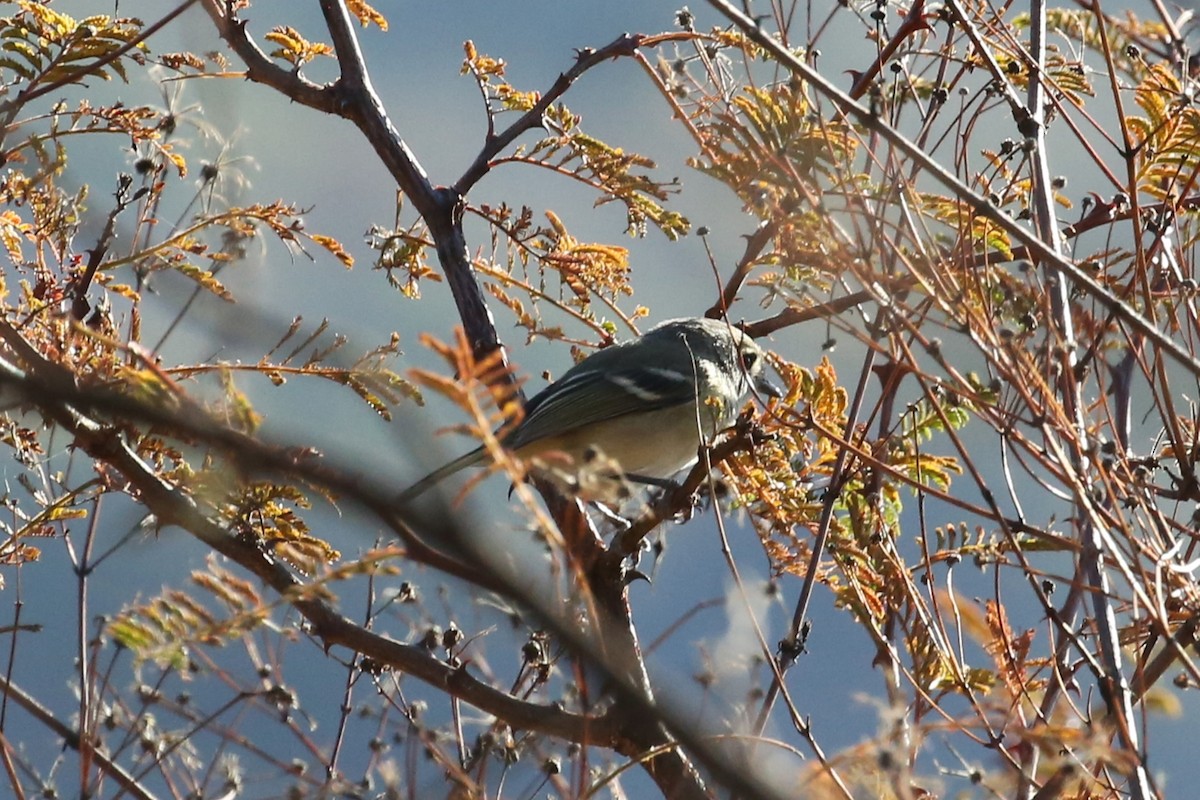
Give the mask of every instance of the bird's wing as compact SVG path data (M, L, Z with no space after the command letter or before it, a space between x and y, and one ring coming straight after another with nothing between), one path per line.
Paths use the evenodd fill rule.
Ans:
M616 371L591 370L573 375L569 372L531 399L527 405L525 418L513 433L508 445L515 449L551 435L559 435L592 424L634 413L644 413L675 406L695 403L695 376L672 370L649 366Z

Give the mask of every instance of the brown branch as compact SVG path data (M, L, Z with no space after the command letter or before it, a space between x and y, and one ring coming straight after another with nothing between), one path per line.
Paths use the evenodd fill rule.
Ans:
M856 74L854 84L849 95L857 99L864 96L882 69L909 38L922 31L932 30L926 19L924 0L917 0L910 8L896 33L895 33L866 70Z
M724 318L735 301L751 271L755 261L776 234L778 225L765 219L751 235L747 236L744 252L733 274L726 283L718 302L705 312L706 317L717 319Z
M160 19L141 30L138 35L126 42L116 49L68 74L57 80L44 84L37 88L20 92L17 96L0 104L0 118L10 117L22 106L38 98L95 73L99 70L134 50L192 6L197 0L182 0L179 6L168 12ZM2 142L4 131L0 130L0 142Z
M1184 71L1188 66L1185 61L1189 55L1189 48L1187 42L1182 36L1177 22L1170 14L1161 0L1149 0L1158 16L1160 21L1167 33L1166 38L1172 57L1183 64ZM1189 12L1185 12L1180 15L1179 21L1183 21Z
M331 85L319 85L273 62L251 38L243 21L230 16L224 0L204 0L204 4L220 35L247 65L247 78L273 88L294 101L324 112L340 116L354 123L429 227L440 263L455 300L463 327L478 358L504 351L484 295L473 273L463 232L461 195L454 188L434 186L416 157L394 127L372 85L354 29L352 19L342 0L321 0L321 6L341 70L341 77Z
M523 702L472 677L464 667L453 668L417 646L403 644L365 629L335 611L255 542L237 535L210 518L184 491L162 480L128 444L119 430L77 411L78 407L124 405L127 412L136 408L140 416L159 417L163 425L179 423L173 416L158 414L128 398L103 397L95 392L66 386L44 374L24 373L0 360L0 381L17 389L72 435L75 444L92 458L112 466L129 482L136 496L163 526L176 525L254 575L298 610L310 624L312 633L328 648L338 644L420 679L520 728L542 732L574 742L615 746L613 724L599 717L569 713L558 708ZM242 467L261 466L264 458L275 459L260 446L250 445L239 454ZM370 506L385 505L387 501L360 487L356 497ZM309 480L312 467L299 467ZM347 481L339 481L342 490L348 488Z
M119 216L138 195L130 196L129 191L132 184L132 177L126 173L118 176L118 190L114 193L115 203L108 215L103 229L94 247L89 251L89 257L84 271L73 280L71 288L71 314L77 320L82 321L91 309L87 301L87 293L96 274L104 260L116 234L116 221Z
M1185 350L1151 322L1072 262L1058 254L1037 236L968 185L867 108L861 105L784 47L754 21L725 0L709 0L710 4L787 69L837 105L842 113L881 137L928 175L975 209L975 213L993 222L1015 240L1024 244L1032 258L1059 272L1099 305L1108 310L1134 331L1143 336L1193 376L1200 377L1200 360Z
M645 38L641 35L624 33L609 44L599 49L585 48L577 51L575 64L567 71L560 74L549 90L539 99L537 103L506 129L498 134L490 134L475 160L455 183L454 188L460 195L464 195L493 168L491 159L511 144L521 134L531 129L541 127L544 114L557 99L567 92L576 80L591 68L606 61L635 55Z
M878 302L880 292L860 291L818 305L805 308L788 307L771 317L743 325L743 329L753 338L765 337L777 331L800 323L817 319L825 319L835 317L845 311L868 302ZM909 283L902 279L898 279L897 283Z
M361 476L345 470L331 469L308 457L303 449L270 445L216 422L201 408L192 404L179 391L172 395L179 407L171 408L139 402L131 397L100 387L79 388L70 374L42 357L8 324L0 322L0 337L29 371L23 374L10 365L5 372L0 372L0 382L14 383L35 401L54 400L64 403L76 414L85 409L163 427L179 436L190 437L221 449L247 471L267 471L329 488L339 494L355 498L379 517L406 545L408 558L492 591L501 589L486 574L434 546L431 541L446 540L447 530L427 527L424 534L418 534L416 521L398 512L387 489L369 486ZM73 423L73 430L83 423Z
M1121 745L1133 761L1131 788L1133 796L1145 799L1153 796L1134 721L1134 692L1124 673L1116 612L1111 597L1111 579L1104 565L1105 541L1096 529L1097 522L1086 513L1089 505L1084 497L1076 496L1075 504L1080 520L1080 563L1092 591L1093 621L1100 644L1100 660L1103 666L1102 684L1109 688L1108 700L1110 709L1118 721ZM1032 158L1034 219L1039 237L1056 253L1062 252L1062 241L1054 210L1043 106L1046 89L1043 82L1047 58L1047 12L1044 0L1034 0L1031 4L1030 44L1031 57L1027 111L1029 126L1017 126L1035 142ZM1071 312L1070 287L1062 280L1047 281L1057 340L1065 343L1060 358L1062 362L1058 389L1074 433L1070 455L1072 466L1081 472L1088 471L1089 427L1084 415L1084 403L1075 370L1078 360L1074 319ZM1036 755L1031 755L1028 767L1030 775L1036 771ZM1050 266L1047 278L1055 277Z
M233 16L229 4L223 0L203 0L203 5L213 22L221 39L229 45L246 66L246 79L274 89L295 102L326 113L338 115L335 92L331 85L318 85L304 78L298 71L287 69L273 61L245 31L246 22Z
M1036 123L1032 112L1020 99L1009 77L996 60L992 46L986 41L972 22L959 0L947 0L947 7L953 15L952 24L962 28L971 42L974 55L982 61L992 78L992 84L1007 104L1020 132L1026 136L1030 136Z
M867 303L878 302L883 291L899 294L918 287L920 282L914 275L897 275L889 277L889 283L874 291L860 291L809 307L787 307L773 316L741 326L754 338L765 337L782 329L807 321L833 318L850 309ZM1077 222L1066 226L1061 233L1064 238L1072 239L1102 226L1130 220L1135 213L1127 206L1093 196L1091 211ZM1028 260L1031 255L1030 247L1020 246L1011 249L1009 256L994 251L973 256L972 267L980 269L1001 263ZM1200 194L1191 194L1178 200L1140 205L1146 213L1159 214L1171 210L1191 211L1200 208ZM1110 322L1118 317L1111 311L1107 318ZM713 308L706 314L712 316Z
M386 490L378 490L346 474L288 456L294 449L266 446L235 431L221 431L196 420L197 410L166 409L103 389L78 387L68 372L41 357L9 326L0 324L0 337L27 367L25 371L0 358L0 385L8 385L73 437L74 446L125 476L138 500L164 525L176 525L245 569L284 598L308 620L312 632L325 646L343 645L415 677L513 725L576 742L605 747L638 760L668 798L708 798L708 793L688 754L694 753L712 776L746 799L775 797L758 776L744 774L740 767L708 743L686 711L656 702L644 688L648 683L627 604L627 590L620 569L607 576L595 570L589 575L602 617L598 635L580 631L577 617L535 596L528 577L486 545L475 546L448 518L440 531L423 535L462 549L455 555L491 569L471 579L533 609L570 649L600 669L618 700L606 715L590 716L524 702L475 679L463 668L453 668L423 650L374 634L337 613L253 540L235 535L206 515L188 494L166 482L127 443L119 427L89 416L92 410L155 425L220 446L241 470L270 470L319 484L363 505L391 526L403 523ZM623 613L609 614L608 609L624 605Z
M0 675L0 691L6 698L10 698L40 723L61 739L65 746L81 752L83 743L77 730L73 729L58 719L51 710L39 703L36 699L10 680L8 676ZM139 800L155 800L155 796L141 784L139 780L114 761L98 747L91 749L91 757L107 775L111 776L121 789ZM4 746L8 750L7 741Z
M471 267L461 223L464 206L459 188L434 187L388 118L368 76L349 13L341 0L321 0L320 4L341 69L341 77L331 86L318 86L274 64L249 37L243 23L230 17L222 0L205 0L205 5L223 37L247 64L247 77L277 89L294 100L354 122L428 226L471 347L479 360L502 349L488 306ZM685 753L662 729L665 723L676 739L698 755L713 774L745 798L769 796L768 792L704 743L686 722L653 703L628 604L627 591L620 570L586 573L603 619L605 652L600 654L565 621L555 626L560 634L602 665L609 663L623 702L618 704L623 740L613 745L615 750L638 759L667 797L707 797L706 787ZM604 50L583 55L550 92L561 94L580 73L601 60L635 52L638 37L622 37ZM483 165L496 150L541 119L529 114L484 147ZM530 597L527 581L512 575L505 592L528 603L553 619L554 614ZM459 182L467 189L487 171L476 165ZM576 508L575 524L591 525L585 514ZM606 659L609 649L621 654L615 662ZM561 511L555 515L558 522L571 523ZM575 536L576 542L595 537ZM371 506L377 514L388 509Z
M690 508L698 491L710 479L711 468L738 453L751 451L763 442L764 433L755 423L751 414L743 414L723 438L711 447L706 457L702 457L681 482L664 493L644 515L633 521L629 528L621 533L608 554L609 558L623 559L637 552L643 539L658 526L682 510Z

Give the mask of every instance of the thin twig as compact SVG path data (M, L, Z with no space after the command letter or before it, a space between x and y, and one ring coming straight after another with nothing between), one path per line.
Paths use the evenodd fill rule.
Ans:
M843 113L869 129L878 133L907 158L919 165L924 172L974 208L977 214L993 222L1012 237L1026 246L1032 257L1064 274L1077 287L1135 331L1143 336L1193 376L1200 377L1200 360L1186 351L1144 317L1075 264L1063 258L1008 214L995 206L897 131L839 89L783 46L748 17L725 0L709 0L710 4L774 57L786 68L815 87L837 105Z

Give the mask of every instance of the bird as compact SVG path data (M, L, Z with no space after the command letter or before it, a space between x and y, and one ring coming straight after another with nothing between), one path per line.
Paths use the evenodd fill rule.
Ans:
M578 465L588 455L599 452L616 461L628 480L651 484L662 483L696 460L700 445L710 443L717 433L733 424L750 390L778 399L785 393L767 377L765 352L749 335L721 319L682 318L665 321L636 338L593 352L527 401L522 420L502 437L501 445L523 459L555 452L565 453ZM489 452L481 446L427 474L400 493L397 502L408 503L459 471L486 462Z

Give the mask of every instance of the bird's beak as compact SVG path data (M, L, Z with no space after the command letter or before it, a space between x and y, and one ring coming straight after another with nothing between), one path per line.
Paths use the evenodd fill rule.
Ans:
M753 378L753 385L757 392L768 397L779 399L785 397L786 393L782 388L772 381L768 375L763 372Z

